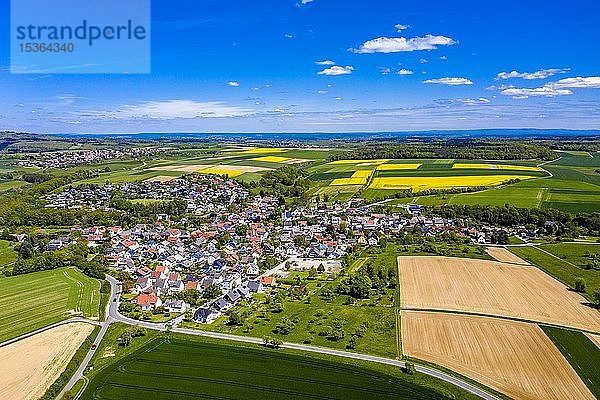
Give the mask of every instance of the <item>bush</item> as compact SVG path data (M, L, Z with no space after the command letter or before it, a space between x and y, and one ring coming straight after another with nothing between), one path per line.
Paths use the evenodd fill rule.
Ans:
M584 279L579 277L575 279L574 289L576 292L583 293L586 291L586 283Z

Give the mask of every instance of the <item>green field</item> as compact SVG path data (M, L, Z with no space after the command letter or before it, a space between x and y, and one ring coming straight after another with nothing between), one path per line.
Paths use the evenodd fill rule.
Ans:
M537 248L528 246L529 247L509 247L513 253L534 265L572 289L575 283L575 279L579 277L585 280L587 288L586 293L581 294L589 300L591 300L591 294L595 289L600 288L600 271L583 269L560 258L547 253ZM581 251L581 246L587 245L573 244L561 244L561 251L570 253L571 248L574 252ZM588 249L593 250L592 244Z
M0 272L7 266L15 262L18 255L16 251L14 250L13 243L5 240L0 240Z
M38 272L4 278L0 279L0 325L2 329L0 333L0 342L15 337L68 318L79 315L93 319L97 319L99 314L100 294L100 282L84 275L78 270L74 268L62 268L54 270Z
M569 330L546 326L542 326L543 330L561 352L596 398L600 398L600 349L587 337L583 333Z
M134 352L93 373L81 399L158 399L163 400L189 398L236 399L435 399L449 398L463 399L474 398L469 394L448 384L420 374L410 376L404 374L396 367L309 353L301 353L285 349L271 350L252 345L174 334L169 337L155 337ZM99 348L106 347L104 340Z

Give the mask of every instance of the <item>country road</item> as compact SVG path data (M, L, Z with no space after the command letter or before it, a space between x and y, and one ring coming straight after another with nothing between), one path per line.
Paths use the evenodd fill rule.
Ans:
M108 274L106 278L111 285L112 291L107 307L107 319L102 325L102 329L95 341L96 345L100 343L111 323L116 322L139 326L155 330L166 331L166 324L134 320L120 314L118 310L119 305L118 294L120 287L120 283ZM406 364L402 361L381 357L300 344L284 342L281 347L285 348L331 355L350 358L396 366L402 368ZM473 385L460 379L440 371L427 367L416 365L416 370L421 373L429 375L457 386L483 399L490 400L498 400L496 397ZM249 343L262 344L263 339L191 329L180 328L173 326L171 332ZM75 384L82 376L95 351L90 350L74 375L56 399L60 400L66 391L72 389ZM117 301L113 301L116 297Z

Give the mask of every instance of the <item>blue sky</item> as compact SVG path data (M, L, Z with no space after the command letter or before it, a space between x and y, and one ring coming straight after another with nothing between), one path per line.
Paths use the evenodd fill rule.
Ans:
M600 12L599 2L574 0L565 6L556 1L445 1L311 0L234 1L218 0L152 1L152 74L79 75L57 74L17 75L10 74L9 36L10 6L3 0L0 10L0 120L4 129L42 133L81 132L316 132L425 130L430 129L543 128L600 129L600 44L597 28Z

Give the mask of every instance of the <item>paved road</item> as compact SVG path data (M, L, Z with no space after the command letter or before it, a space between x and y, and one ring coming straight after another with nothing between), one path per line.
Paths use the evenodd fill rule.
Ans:
M94 343L99 344L104 336L108 328L112 322L119 322L162 331L166 330L166 324L134 320L120 314L118 310L119 303L118 296L120 286L119 281L108 275L106 279L110 282L112 290L111 297L107 306L107 320L101 324L103 328ZM293 349L350 358L386 364L404 368L406 363L398 360L319 347L285 342L281 347ZM496 397L458 378L428 367L416 366L416 371L426 374L455 385L486 400L498 400ZM180 328L173 326L171 330L177 333L257 344L263 344L262 340L257 338L190 329ZM76 372L57 398L59 400L67 390L72 389L76 382L81 378L95 351L90 350ZM116 297L118 301L113 301Z
M124 323L162 331L166 331L166 324L161 324L135 320L125 317L118 312L119 300L113 302L113 299L118 297L117 293L120 289L118 281L111 277L107 276L112 288L112 294L107 307L107 320L104 324L101 332L95 343L99 343L111 322L120 322ZM392 365L400 367L404 367L405 363L401 361L393 359L318 347L286 342L281 346L286 348L344 357ZM487 400L497 400L497 398L482 390L466 382L445 373L426 367L416 366L417 371L437 378L455 385L480 397ZM250 343L261 344L263 340L256 338L211 332L201 330L172 327L172 332L184 334L208 337ZM82 364L65 389L69 390L82 375L94 352L90 351Z
M119 287L118 282L111 277L112 281L110 279L111 287L111 295L107 304L106 317L106 321L100 323L102 327L94 342L97 345L99 345L113 320L111 310L118 313L118 301L113 303L113 299L117 297L117 292ZM66 391L71 390L75 384L82 376L96 350L90 349L75 373L59 394L56 399L60 400Z

